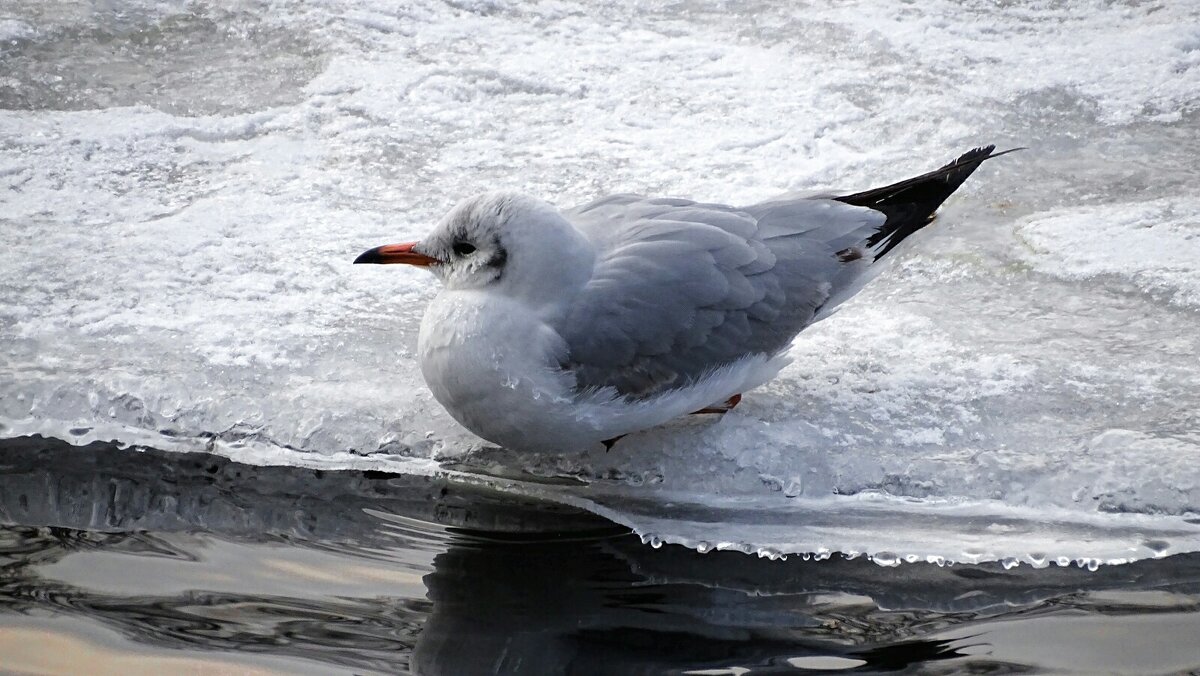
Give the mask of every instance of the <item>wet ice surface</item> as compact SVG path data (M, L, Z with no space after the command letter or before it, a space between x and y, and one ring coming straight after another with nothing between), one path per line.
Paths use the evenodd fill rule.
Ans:
M111 439L179 450L205 449L250 462L432 473L583 507L629 526L648 540L780 555L859 551L883 563L914 560L1098 563L1200 550L1200 378L1199 287L1200 188L1200 10L1186 3L1093 3L1068 9L961 2L745 7L733 17L716 4L428 3L414 6L238 3L227 10L183 3L128 3L119 10L20 1L0 11L0 436L40 432L80 442ZM721 421L692 421L624 439L612 452L535 458L486 447L455 425L425 391L413 354L420 310L436 288L420 271L350 267L365 247L419 237L454 201L487 188L516 188L567 206L608 192L629 191L746 203L789 189L864 189L935 167L972 145L1030 146L984 167L865 293L796 341L792 366Z

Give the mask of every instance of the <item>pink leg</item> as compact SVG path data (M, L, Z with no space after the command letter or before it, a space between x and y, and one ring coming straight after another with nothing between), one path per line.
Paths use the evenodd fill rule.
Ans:
M709 407L694 412L691 414L723 414L735 408L741 402L742 396L740 393L732 396L723 403L717 406Z
M723 414L736 407L742 399L742 394L739 393L732 396L720 405L706 408L693 412L692 415L701 414ZM621 438L627 435L621 435L610 439L602 441L607 453Z

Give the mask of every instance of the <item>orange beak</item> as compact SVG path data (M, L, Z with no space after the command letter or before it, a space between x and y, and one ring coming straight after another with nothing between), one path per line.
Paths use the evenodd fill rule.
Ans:
M438 259L413 251L417 243L410 243L392 244L381 246L365 251L354 260L353 264L405 264L425 267L440 263Z

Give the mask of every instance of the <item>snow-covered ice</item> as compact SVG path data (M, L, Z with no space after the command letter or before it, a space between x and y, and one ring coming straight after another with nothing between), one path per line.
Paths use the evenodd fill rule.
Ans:
M887 563L907 560L1118 561L1200 549L1200 122L1200 6L1186 2L993 3L980 1L788 3L365 2L127 2L118 6L17 0L0 6L0 436L41 433L81 442L104 438L181 450L206 448L254 462L450 473L458 479L581 505L634 527L648 540L783 555L854 551ZM791 367L718 423L693 421L629 438L609 453L531 457L483 447L437 407L421 381L413 354L420 312L436 289L422 272L350 265L368 245L419 237L458 199L489 188L518 189L566 206L609 192L630 191L745 203L791 189L863 189L933 168L976 144L1030 147L984 166L871 288L796 341Z

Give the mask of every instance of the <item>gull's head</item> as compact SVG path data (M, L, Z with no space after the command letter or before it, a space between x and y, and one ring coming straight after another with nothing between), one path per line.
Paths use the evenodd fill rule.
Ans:
M452 209L427 236L417 242L379 246L364 252L353 262L386 264L401 263L429 268L450 289L490 289L528 298L541 296L544 289L574 283L585 269L590 274L592 256L590 247L581 234L550 205L526 196L509 193L488 193L465 200Z

